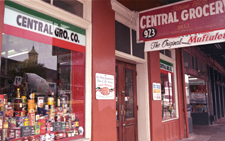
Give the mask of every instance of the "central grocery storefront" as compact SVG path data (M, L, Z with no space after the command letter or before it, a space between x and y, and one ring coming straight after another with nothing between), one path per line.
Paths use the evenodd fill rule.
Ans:
M184 31L186 35L186 28L193 26L191 21L187 17L189 11L193 10L200 11L206 9L205 13L201 16L197 13L191 17L198 16L198 21L208 13L208 18L213 17L213 11L209 9L217 8L214 15L218 18L223 12L223 1L205 1L199 5L195 5L197 0L187 1L191 10L182 12L184 16L180 19L182 9L175 9L178 4L187 6L185 1L170 5L156 8L137 13L132 11L115 0L107 0L103 1L95 0L90 1L82 0L69 1L65 0L47 0L27 1L6 0L0 2L0 37L1 59L0 88L0 123L2 140L40 141L61 140L96 141L116 140L121 141L139 140L148 141L175 140L188 137L191 129L190 123L200 117L204 117L209 125L211 109L214 107L209 103L211 94L211 80L214 76L207 76L208 68L214 66L206 61L203 55L193 53L199 45L223 41L223 28L199 34L186 36L178 36L177 32L173 32L166 38L166 34L172 31ZM221 81L216 84L222 88L222 74L216 73L220 75ZM189 24L177 21L186 20ZM157 17L161 17L160 22L156 21ZM188 81L191 77L198 80ZM138 22L137 14L139 14L140 21ZM199 29L201 24L195 24ZM172 23L177 25L171 28ZM174 8L171 13L170 6ZM223 26L219 20L219 26ZM139 30L139 26L144 29Z
M58 16L63 15L58 9L51 9L55 12L48 14L50 5L44 2L37 2L24 4L22 0L21 3L6 0L1 2L2 11L1 16L3 23L1 36L2 40L1 45L1 113L1 140L49 140L89 138L89 130L86 131L86 127L90 129L90 125L85 125L91 120L85 117L91 115L84 112L91 110L87 107L84 102L91 98L86 99L85 92L90 86L85 87L86 76L90 75L85 71L87 62L88 64L90 60L86 57L86 53L89 49L90 45L86 43L91 38L86 36L88 28L89 23L80 18L75 24L69 20L65 18L67 14L59 19L55 18L55 13L59 13ZM38 5L41 7L32 9ZM37 11L41 9L42 13ZM43 11L42 9L49 9ZM81 25L80 27L75 25Z

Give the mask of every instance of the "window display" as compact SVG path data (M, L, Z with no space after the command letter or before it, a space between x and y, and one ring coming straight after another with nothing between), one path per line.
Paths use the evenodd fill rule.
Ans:
M7 132L8 134L3 136L3 140L14 139L26 140L25 137L29 140L49 140L60 139L79 135L78 130L79 127L82 132L84 124L84 102L78 103L76 101L84 100L84 53L69 50L29 40L4 34L3 39L1 57L1 92L0 97L2 102L1 107L0 127L3 132ZM79 83L76 79L80 79ZM80 132L80 136L84 133Z
M84 124L85 114L84 116L85 100L85 30L78 27L25 7L17 4L11 1L5 1L4 24L1 53L0 84L0 133L3 141L7 140L34 141L50 141L62 139L76 139L84 137Z
M190 97L190 101L192 109L191 108L192 112L193 113L204 113L208 111L207 108L207 98L205 81L203 80L198 79L198 81L196 77L196 80L190 80L190 90L191 94ZM193 78L188 78L191 79Z
M174 118L176 117L176 103L175 99L174 84L174 77L173 68L173 64L170 63L163 60L160 60L160 66L161 82L162 106L162 116L163 120Z

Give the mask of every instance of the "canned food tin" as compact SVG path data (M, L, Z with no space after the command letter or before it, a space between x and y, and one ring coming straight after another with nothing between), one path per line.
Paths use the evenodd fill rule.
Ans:
M26 111L21 111L20 114L21 117L24 117L26 115Z
M28 108L28 113L34 113L35 112L34 108Z
M15 132L15 138L20 138L21 136L20 137L21 133L20 129L16 129Z
M54 132L53 134L52 132L50 135L51 140L54 140L55 136Z
M9 135L10 139L16 138L15 137L15 131L13 130L9 130Z
M43 141L45 140L45 135L40 135L40 140Z
M2 132L2 140L6 140L6 139L8 135L8 129L3 129Z
M27 118L25 118L24 122L24 126L29 126L29 119Z
M55 105L50 105L50 108L48 109L54 109L55 111L54 106Z

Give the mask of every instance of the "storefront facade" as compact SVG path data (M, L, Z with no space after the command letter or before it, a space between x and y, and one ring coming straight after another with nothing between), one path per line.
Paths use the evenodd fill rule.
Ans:
M1 140L32 140L36 138L42 141L55 140L106 141L106 140L119 141L149 141L178 140L189 136L189 128L191 131L192 122L196 113L189 112L191 104L196 111L200 109L205 116L208 124L211 121L224 116L224 109L209 101L225 104L220 99L217 94L211 95L212 86L216 94L220 90L223 96L222 74L212 69L210 76L203 72L211 69L201 67L202 76L186 66L186 61L184 50L190 53L189 49L178 48L144 52L145 43L137 43L137 14L115 0L107 0L103 1L95 0L90 1L78 0L71 4L64 1L47 0L27 1L23 0L17 1L4 0L0 2L0 22L1 76L0 84L2 96L9 100L3 104L5 109L0 112L3 124L1 131L9 134L4 136ZM202 107L196 106L195 99L189 98L197 92L195 90L187 97L187 92L195 86L194 82L185 83L185 74L197 77L204 81L199 87L208 97ZM28 127L36 129L37 125L41 126L41 120L47 122L40 134L26 133L20 129ZM23 121L30 120L31 113L35 113L34 122L30 122L14 128L10 124L11 120L23 119ZM13 110L7 107L15 103L15 97L22 99ZM47 123L53 123L57 126L47 131ZM220 83L211 83L216 81L212 75L216 75ZM33 107L28 101L33 101L37 106ZM18 130L24 133L16 137ZM40 122L35 116L39 115ZM200 60L207 65L207 61ZM12 115L6 115L12 111ZM61 128L57 128L59 123Z

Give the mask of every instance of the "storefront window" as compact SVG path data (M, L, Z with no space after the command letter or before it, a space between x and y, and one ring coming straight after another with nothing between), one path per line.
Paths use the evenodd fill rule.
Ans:
M201 61L197 59L197 66L198 72L203 72L202 67L202 62Z
M184 50L183 50L184 64L185 67L190 67L190 57L189 53Z
M3 135L1 140L53 140L69 138L75 139L84 137L85 127L85 77L85 30L49 16L27 8L10 1L5 1L5 7L4 24L1 53L0 86L0 122L4 123L1 127Z
M171 51L166 49L167 50L160 50L160 53L165 55L166 56L171 58L172 54L171 56Z
M160 60L160 70L161 82L162 104L162 116L163 120L171 119L176 117L176 104L174 88L174 78L173 65L170 63L163 60Z
M52 1L53 5L67 11L80 17L83 17L83 4L77 0L51 0L53 1L49 0L42 0L44 1L50 4L51 4Z
M195 78L191 77L193 78L189 78L190 92L190 97L191 109L192 113L204 113L208 111L207 108L207 100L206 91L206 87L205 83L206 84L204 80L202 80Z
M193 55L191 58L193 59L191 59L192 61L192 68L195 70L197 70L197 64L196 59Z

